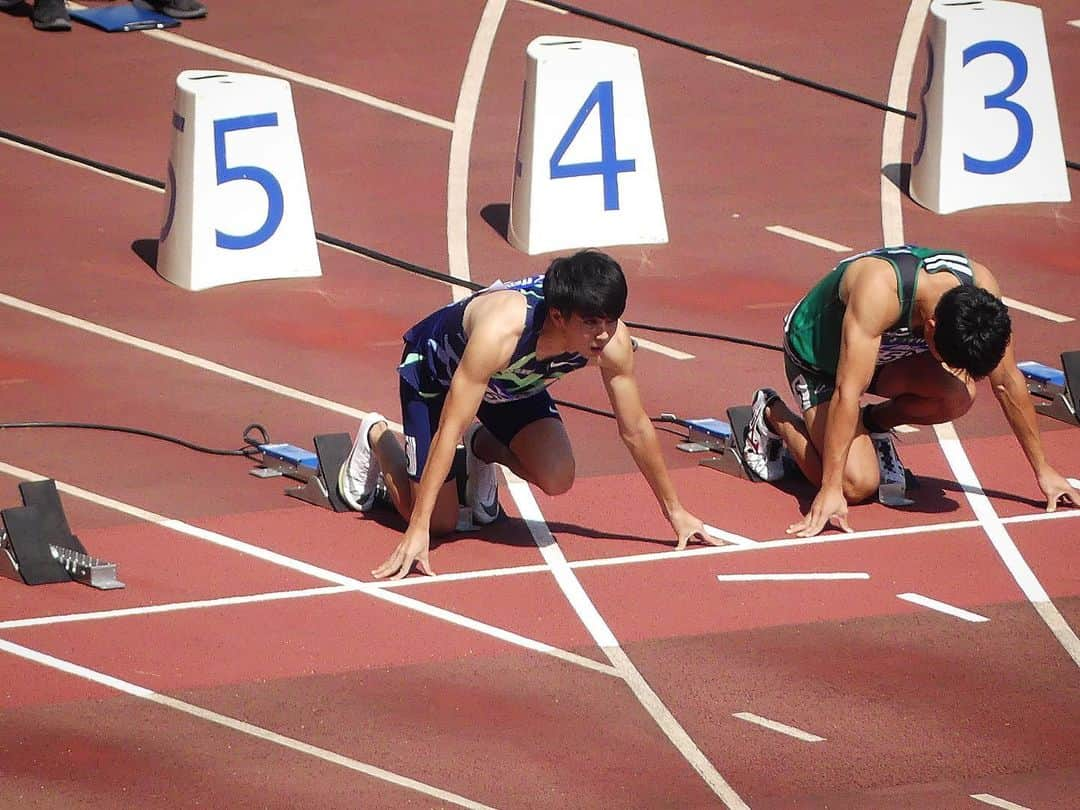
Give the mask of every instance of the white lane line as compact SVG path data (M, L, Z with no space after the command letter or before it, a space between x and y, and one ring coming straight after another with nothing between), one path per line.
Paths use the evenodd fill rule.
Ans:
M984 492L951 422L935 426L938 440L958 482L964 487L965 495L993 546L1008 570L1034 608L1076 664L1080 667L1080 639L1054 604L1021 554Z
M721 539L731 544L741 546L753 546L758 544L758 541L719 528L708 524L703 524L707 532L717 539Z
M905 243L900 189L886 174L885 169L889 168L899 173L906 116L894 113L884 113L880 181L881 214L883 246L897 246ZM888 105L895 109L904 109L911 84L912 73L925 17L931 0L912 0L906 15L894 59L888 94Z
M705 55L706 60L739 70L759 78L777 82L781 80L781 77L754 69L734 62L710 55Z
M639 348L651 351L669 357L673 359L682 361L695 359L695 355L691 354L639 337L635 336L634 340Z
M1029 810L1031 809L990 794L982 793L984 794L970 794L970 798L983 803L1006 810Z
M910 433L919 432L919 427L903 424L894 427L893 430L898 433Z
M506 0L487 0L474 35L459 91L452 132L447 177L447 226L448 270L453 277L467 280L471 278L468 250L468 186L471 145L476 113L487 65L498 27L506 5ZM453 287L451 293L455 302L472 294L471 290L461 287Z
M0 303L16 309L174 360L299 401L361 420L367 415L365 411L295 389L167 346L140 338L70 315L35 304L0 292ZM388 420L388 424L395 430L402 430L399 424Z
M484 810L487 806L464 797L355 759L339 754L202 707L161 694L147 688L5 640L0 640L0 651L52 668L106 687L183 713L324 761L463 807Z
M1076 20L1072 20L1067 22L1067 24L1075 27L1080 28L1080 19Z
M781 225L766 226L765 230L775 234L793 239L816 246L828 249L835 252L852 252L852 248L821 237L816 236Z
M541 9L556 13L563 15L567 15L569 12L564 9L554 7L542 2L539 0L518 0L518 2Z
M666 736L705 782L730 810L749 810L748 806L725 780L679 723L618 644L617 640L576 577L551 532L527 483L509 471L505 470L509 490L531 534L564 594L596 642L603 650L617 671Z
M806 573L786 573L728 574L722 574L716 575L717 580L723 582L792 581L821 581L844 580L868 580L871 576L865 572L844 572L820 573L808 572Z
M161 30L146 30L141 32L145 35L184 48L214 57L316 89L324 91L422 123L446 130L453 130L453 124L443 119L340 85L300 73L260 60L191 39L185 36ZM69 1L68 7L81 10L87 7Z
M1080 479L1072 478L1066 478L1067 482L1072 486L1076 488L1080 487Z
M428 616L496 638L503 641L589 669L612 675L616 672L609 666L588 658L518 634L374 585L261 547L118 501L61 481L56 481L57 490L73 496L195 538L325 581L350 586L358 591L373 597ZM43 480L45 476L0 461L0 472L26 480Z
M825 738L819 736L792 726L774 721L749 712L739 712L732 715L732 716L750 723L808 742L818 742L825 741Z
M1015 309L1057 323L1067 323L1076 320L1072 317L1061 314L1033 305L1003 296L1002 301L1011 309Z
M986 617L966 610L916 593L909 592L897 594L897 598L971 622L985 622L990 620Z

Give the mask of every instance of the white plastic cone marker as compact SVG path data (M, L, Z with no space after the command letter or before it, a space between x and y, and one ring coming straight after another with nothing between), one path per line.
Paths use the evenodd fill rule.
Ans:
M1071 199L1042 14L1038 7L1005 1L935 0L930 7L927 42L928 76L922 91L919 119L921 128L912 163L910 191L913 200L939 214L975 207L1008 203L1063 202Z
M511 244L530 255L564 249L667 242L668 236L638 50L606 42L544 35L532 41L526 49L527 63L512 194L508 237Z
M226 284L260 279L321 276L305 171L289 83L280 79L222 71L186 70L177 77L173 117L173 137L166 192L166 210L160 238L157 270L164 278L187 290L200 290Z

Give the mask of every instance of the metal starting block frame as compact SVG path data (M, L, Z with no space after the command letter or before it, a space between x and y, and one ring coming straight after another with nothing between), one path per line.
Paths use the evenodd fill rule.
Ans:
M352 448L352 440L349 433L317 434L313 440L315 452L293 445L282 443L268 443L255 445L261 454L261 466L249 471L254 476L264 478L285 476L301 482L302 486L287 488L284 494L337 512L353 511L342 499L338 491L338 479L340 471Z
M1080 423L1078 416L1080 412L1080 351L1071 351L1060 354L1062 369L1057 369L1032 360L1017 363L1018 368L1025 378L1036 412L1076 426Z
M124 584L116 579L117 565L90 556L78 538L70 531L54 481L50 479L18 484L24 506L0 510L3 528L0 532L0 575L31 585L76 581L100 589L124 588Z
M728 422L711 417L695 419L682 419L671 413L662 413L659 420L680 425L688 429L687 440L676 447L684 452L704 454L698 464L745 480L756 481L761 480L749 472L742 460L739 446L740 441L735 438L744 435L751 411L749 406L727 409Z

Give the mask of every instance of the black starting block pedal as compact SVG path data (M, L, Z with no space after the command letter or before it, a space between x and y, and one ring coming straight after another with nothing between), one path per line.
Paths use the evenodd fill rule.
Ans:
M285 494L315 505L331 509L336 512L352 511L339 495L337 482L340 470L352 448L352 439L348 433L318 434L313 438L315 453L290 444L256 444L262 455L261 466L250 471L252 475L259 477L272 477L285 476L302 482L302 486L286 489Z
M1027 387L1033 398L1033 404L1037 412L1075 426L1079 424L1078 413L1080 413L1080 350L1061 353L1062 370L1033 361L1026 361L1016 364L1026 380Z
M74 580L101 589L123 588L123 584L116 580L116 565L89 556L81 542L70 530L53 480L19 483L24 506L0 510L3 527L0 537L0 574L30 585L57 583Z
M681 451L702 454L699 464L731 475L749 480L756 480L743 464L740 451L741 437L749 420L750 407L744 409L734 408L728 410L729 423L715 418L682 419L671 413L661 413L661 421L678 424L688 429L687 441L676 445ZM735 417L742 420L740 429L733 419L733 414L737 410ZM747 412L745 417L741 414L742 409Z

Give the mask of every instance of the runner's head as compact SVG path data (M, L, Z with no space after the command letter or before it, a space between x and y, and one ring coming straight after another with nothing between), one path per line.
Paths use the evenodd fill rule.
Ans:
M965 371L975 379L986 377L1001 361L1011 337L1011 322L1007 307L1001 300L986 290L975 286L959 285L946 292L935 306L932 340L937 356L949 367Z
M585 250L569 256L557 258L550 264L544 279L544 297L549 309L560 312L566 317L577 315L583 318L597 318L613 321L621 317L625 308L627 295L626 280L619 264L607 254L594 250Z

